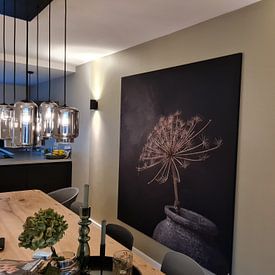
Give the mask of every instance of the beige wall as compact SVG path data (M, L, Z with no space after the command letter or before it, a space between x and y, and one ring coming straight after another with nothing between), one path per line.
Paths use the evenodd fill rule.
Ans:
M89 82L91 73L89 69L91 64L85 64L78 67L76 73L69 75L67 79L67 105L78 108L80 111L80 130L79 136L72 145L72 185L80 188L80 192L77 199L82 202L83 194L83 185L89 183L89 164L90 152L89 154L90 140L91 112L89 108L90 88ZM64 105L64 79L62 78L52 80L51 85L51 100L58 101L60 105ZM48 81L39 85L39 101L48 100ZM36 91L34 86L31 98L36 99Z
M91 114L89 102L90 96L89 76L91 75L89 68L90 68L90 64L86 64L79 67L78 68L75 74L68 76L68 92L67 105L78 108L80 111L80 125L79 136L72 145L72 159L73 163L72 170L72 182L73 186L79 187L80 191L78 198L79 201L82 201L83 195L83 190L84 184L89 184L89 169L90 147L91 142L90 140Z
M90 176L93 216L98 221L104 218L116 222L118 183L120 115L120 94L121 90L120 81L122 76L134 74L211 58L243 51L243 66L240 117L239 147L238 158L234 256L233 275L270 275L275 274L275 171L274 163L275 149L275 9L275 0L264 0L256 4L232 13L175 33L98 60L81 68L88 74L85 85L91 87L91 97L99 99L99 111L91 114L90 159ZM130 227L135 236L135 246L160 262L166 249L151 239ZM84 83L78 83L82 87Z

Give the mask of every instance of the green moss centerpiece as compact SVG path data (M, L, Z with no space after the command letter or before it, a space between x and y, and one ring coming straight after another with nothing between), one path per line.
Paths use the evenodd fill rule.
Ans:
M40 209L39 212L34 213L34 216L28 217L27 218L23 226L24 230L20 235L18 239L19 239L19 246L21 247L28 248L32 250L41 249L48 247L50 247L53 253L52 257L53 256L57 256L53 246L63 237L68 226L67 222L64 220L64 216L59 214L52 209L50 208L44 210Z
M45 247L50 247L52 252L51 258L56 261L62 260L64 258L58 256L55 251L54 246L64 235L68 225L63 215L59 214L49 207L48 209L41 209L32 216L28 217L27 218L23 226L23 231L18 238L19 242L19 247L22 247L33 250L47 248Z

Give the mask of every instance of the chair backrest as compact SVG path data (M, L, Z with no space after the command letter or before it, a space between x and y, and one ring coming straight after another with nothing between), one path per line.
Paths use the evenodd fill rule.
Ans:
M134 239L132 233L127 229L122 226L115 224L107 224L106 227L106 234L110 236L112 238L117 241L128 249L131 250L132 250Z
M78 215L80 214L80 210L83 206L83 203L78 201L76 201L72 203L70 207L70 208L74 213Z
M167 275L205 275L205 273L202 267L195 261L191 258L184 254L177 252L168 252L165 256L162 263L161 270L163 272Z
M66 187L68 188L64 188L56 190L52 192L48 193L48 195L63 205L69 208L70 208L71 204L75 201L79 192L79 189L76 187Z

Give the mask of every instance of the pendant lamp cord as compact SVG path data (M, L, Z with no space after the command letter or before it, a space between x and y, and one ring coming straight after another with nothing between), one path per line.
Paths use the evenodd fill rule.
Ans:
M49 72L48 70L49 80L49 88L48 86L49 90L48 92L49 96L48 101L50 101L51 97L51 1L49 4L49 23L48 21L49 26L49 30L48 32L49 36L48 40L49 44L48 48L49 62L48 68Z
M28 45L29 29L29 23L27 19L26 22L26 98L27 102L29 100L28 85L29 85L28 80L28 52L29 48L28 50L29 45Z
M29 85L29 94L30 96L31 88L31 76L33 73L33 71L28 71L28 77L29 81L28 79Z
M67 98L66 97L67 81L67 77L66 73L67 67L66 68L67 62L67 0L65 0L65 11L64 20L65 18L64 25L64 106L66 106L66 102Z
M39 54L39 20L38 5L37 8L37 26L36 26L37 28L36 33L37 37L36 52L36 74L37 72L36 77L36 98L39 102L39 58L38 60Z
M3 34L3 104L5 104L6 87L5 83L6 67L6 37L5 33L6 25L6 17L5 12L6 14L6 9L5 0L3 2Z
M14 67L13 76L14 92L14 104L16 100L16 0L14 0L14 19L13 21L14 25L13 23L14 30L13 35L14 33L13 41L14 39L13 43L14 47L13 50L14 54L13 59Z

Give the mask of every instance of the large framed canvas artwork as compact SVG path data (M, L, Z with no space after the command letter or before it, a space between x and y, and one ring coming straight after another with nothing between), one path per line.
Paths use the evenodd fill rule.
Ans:
M165 69L123 77L121 83L121 123L118 210L118 219L151 237L158 242L174 250L189 255L201 265L215 274L226 275L231 273L233 237L238 128L241 76L242 54L238 53L212 59Z

